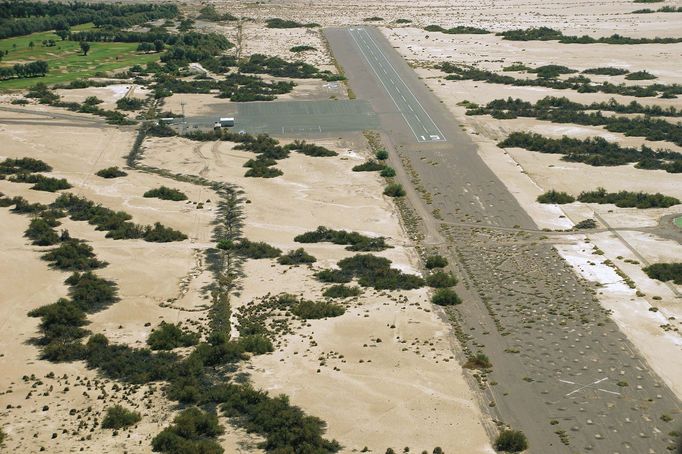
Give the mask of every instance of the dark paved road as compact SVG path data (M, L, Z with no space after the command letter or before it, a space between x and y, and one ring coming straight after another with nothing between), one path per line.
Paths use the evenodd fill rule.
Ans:
M379 31L369 26L324 30L335 57L342 67L357 98L369 101L379 117L383 137L401 181L406 184L410 201L422 218L426 233L426 244L436 245L453 260L453 269L463 279L458 289L466 303L449 312L465 354L483 351L492 359L492 372L482 375L481 407L495 418L527 433L532 453L665 453L673 442L668 434L680 426L680 402L640 356L595 298L596 290L579 278L548 242L515 229L537 230L536 226L506 188L478 156L474 145L445 106L434 96ZM672 415L673 422L662 421L661 415ZM437 135L440 140L420 140L427 136Z

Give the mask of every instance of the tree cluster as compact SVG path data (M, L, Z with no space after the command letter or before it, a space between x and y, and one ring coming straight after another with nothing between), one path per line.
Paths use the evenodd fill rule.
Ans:
M562 32L548 27L532 27L534 28L509 30L495 34L507 40L522 41L531 41L538 40L542 41L557 40L561 43L569 44L573 43L584 44L600 43L605 44L665 44L682 42L682 38L662 38L658 37L652 38L635 38L627 37L617 34L606 37L593 38L587 35L577 36L564 35Z
M397 269L391 267L391 261L385 258L376 256L369 254L359 254L354 256L343 259L337 263L338 269L324 270L320 271L315 274L318 279L323 282L344 283L350 282L354 277L358 279L359 284L364 287L370 287L380 290L392 290L399 289L408 290L422 287L425 283L422 278L411 274L407 274Z
M650 278L665 282L672 280L675 284L682 285L682 263L657 263L643 268L643 270Z
M173 188L169 188L165 186L161 186L161 187L149 190L144 193L142 197L149 198L158 198L163 200L180 201L186 200L189 198L182 191Z
M316 230L297 235L294 239L295 242L304 243L309 243L328 242L341 245L347 245L346 250L353 251L362 251L367 252L384 250L391 247L385 241L385 237L369 237L356 232L350 232L343 230L334 230L320 225Z
M23 64L18 63L8 67L0 67L0 80L6 80L16 78L20 78L41 77L46 75L49 69L47 62L41 60Z

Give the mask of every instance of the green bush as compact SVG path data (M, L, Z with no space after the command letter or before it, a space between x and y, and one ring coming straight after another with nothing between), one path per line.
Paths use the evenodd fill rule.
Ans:
M120 99L116 101L117 108L121 110L132 111L142 108L144 104L144 100L136 98L125 97Z
M283 173L280 169L272 167L260 165L251 167L245 174L245 177L264 178L274 178L283 175Z
M471 369L488 369L492 368L492 364L488 356L481 352L477 352L476 354L469 358L467 362L465 363L463 367Z
M641 71L633 72L626 75L625 78L627 80L650 80L658 78L654 75L644 70Z
M58 269L72 271L86 271L101 268L107 265L107 263L96 259L92 247L78 240L71 239L61 243L58 247L42 255L41 258L46 261L51 262L50 266Z
M539 203L550 204L564 204L571 203L575 201L574 197L564 192L559 192L554 190L550 190L541 195L536 198Z
M32 240L32 245L47 246L57 244L60 239L58 234L54 231L53 227L49 222L42 218L35 218L31 220L28 228L25 233L25 236Z
M324 301L317 302L313 301L303 300L292 306L291 311L294 315L304 319L318 319L330 317L336 317L345 314L345 308L340 305Z
M315 157L330 157L339 155L334 151L321 146L316 145L307 143L304 141L295 140L294 142L290 144L285 146L284 149L289 150L296 151L308 156Z
M609 67L598 67L594 68L590 68L581 72L585 74L604 75L614 76L628 74L629 70L621 68Z
M385 166L383 170L380 172L380 176L387 178L395 177L396 173L394 169L393 168L389 166Z
M510 430L503 430L498 436L495 442L495 449L499 451L517 453L526 450L528 447L527 437L520 431Z
M271 341L265 335L259 334L252 334L239 337L237 343L242 347L245 352L249 352L257 355L269 353L275 350Z
M319 24L313 23L309 23L305 24L291 20L286 20L278 18L267 19L266 22L268 28L303 28L301 27L310 28L319 27Z
M338 262L339 270L327 270L316 273L316 277L323 282L345 283L349 282L353 277L357 277L361 286L368 287L372 287L378 290L387 289L399 289L408 290L422 287L424 284L424 280L417 276L403 273L399 270L390 267L391 261L385 258L376 256L369 254L360 254L343 259Z
M278 259L278 263L285 265L289 265L308 264L316 262L316 258L306 252L303 248L299 248L281 256Z
M173 424L162 431L152 440L153 451L170 454L186 454L190 453L219 454L225 452L215 438L223 433L224 429L220 426L217 416L211 413L205 412L196 407L192 407L184 410L174 419Z
M141 417L139 413L127 409L119 405L115 405L106 409L106 414L102 422L102 428L118 430L134 425L140 421Z
M13 205L14 204L13 212L21 214L35 214L40 213L48 209L46 205L38 203L29 203L27 200L20 196L10 199Z
M362 251L366 252L373 251L380 251L391 247L385 243L385 237L369 237L356 232L348 232L344 230L337 230L329 229L323 226L319 226L315 231L310 231L294 237L294 241L301 243L306 243L329 242L342 245L348 245L345 250L356 251Z
M253 242L244 238L236 242L223 241L219 243L217 247L224 250L231 250L242 256L253 259L258 259L275 258L279 257L282 251L279 249L262 242Z
M452 274L441 271L437 271L426 276L426 282L428 286L435 288L442 288L451 287L457 284L457 280Z
M352 287L340 284L342 285L333 285L329 287L323 292L323 296L330 298L345 298L349 297L358 296L362 293L361 289L358 287Z
M401 184L395 183L389 183L385 188L383 194L392 197L402 197L406 195L406 193L404 189Z
M672 280L675 284L682 285L682 263L657 263L643 268L643 270L650 278L665 282Z
M195 345L199 342L199 335L185 330L178 325L162 322L155 330L151 332L147 340L147 343L152 350L171 350L180 347L187 347Z
M314 51L318 50L315 47L307 45L297 45L299 46L294 46L290 48L290 51L294 53L299 53L309 51Z
M437 305L444 306L456 305L461 304L461 300L454 290L447 288L438 288L434 293L431 299L432 303Z
M425 267L428 269L439 268L443 268L448 265L448 261L446 258L439 255L434 255L426 258Z
M389 156L388 151L384 149L379 149L375 154L376 159L381 160L379 161L387 160Z
M329 283L347 283L351 281L354 275L344 272L343 270L329 269L325 269L315 273L315 277L322 282Z
M148 242L155 242L160 243L180 241L187 239L187 235L183 234L183 233L168 227L166 227L157 222L152 226L145 226L142 230L142 238ZM109 233L105 236L109 237Z
M30 189L48 192L55 192L59 190L68 189L72 187L66 179L58 179L44 176L39 174L20 173L9 178L11 182L28 183L34 184Z
M69 286L69 296L71 300L78 308L86 313L94 313L104 309L118 301L117 288L115 283L100 277L90 271L80 273L75 271L65 282Z
M52 171L52 167L48 165L43 161L26 157L24 158L8 158L1 162L0 163L0 174L30 173L41 172L48 172Z
M373 160L370 160L362 164L352 167L352 171L358 172L367 171L380 171L384 169L385 165L377 162Z
M144 193L142 197L149 198L158 198L164 200L180 201L187 200L187 196L182 192L176 189L169 188L165 186L161 186L161 187L149 190Z
M115 166L99 170L96 175L104 178L109 179L127 176L127 173Z
M599 188L595 191L583 192L577 197L579 201L587 203L612 204L622 208L633 207L641 209L656 208L667 208L679 204L679 200L673 197L663 195L659 193L651 194L640 192L621 191L617 193L607 193L604 188Z

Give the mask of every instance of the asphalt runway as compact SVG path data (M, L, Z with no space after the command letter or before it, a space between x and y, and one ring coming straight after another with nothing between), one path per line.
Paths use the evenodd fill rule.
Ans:
M391 160L426 231L424 243L447 254L462 282L457 289L465 303L448 312L464 352L485 352L493 363L492 372L479 377L483 385L477 395L481 408L495 419L523 431L529 439L530 453L667 453L674 442L669 433L681 429L680 401L651 369L594 297L598 290L577 276L546 239L529 232L538 228L507 189L479 157L473 143L444 105L435 97L379 31L371 27L325 29L333 53L358 98L369 101L379 118L383 140L391 155ZM441 140L421 141L421 122L408 114L417 104L424 110L415 113L423 122L428 118ZM674 417L672 423L660 418L665 414ZM469 374L471 384L478 388L478 382Z

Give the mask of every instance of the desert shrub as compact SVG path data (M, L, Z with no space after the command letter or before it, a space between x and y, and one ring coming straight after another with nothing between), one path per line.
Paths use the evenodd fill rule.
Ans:
M457 280L452 274L441 271L437 271L426 276L426 282L428 286L435 288L442 288L451 287L457 284Z
M222 241L216 246L220 249L227 250L231 250L240 255L247 258L256 259L276 258L280 256L281 250L263 242L253 242L244 238L236 242Z
M586 219L584 220L579 222L573 226L577 229L591 229L596 228L597 224L595 220L593 219Z
M224 429L220 426L217 416L211 413L205 412L196 407L192 407L184 410L174 419L173 424L165 429L152 439L152 451L170 454L201 453L206 454L220 454L225 452L215 438L223 433Z
M529 70L529 72L536 73L537 77L546 79L555 78L562 74L576 73L577 71L562 65L544 65L539 67Z
M85 243L74 239L70 239L61 243L58 247L42 255L41 258L46 261L51 262L50 266L58 269L72 271L86 271L101 268L107 265L106 262L100 261L95 258L92 247Z
M306 415L300 408L290 404L288 398L284 395L271 397L264 391L255 390L249 386L229 384L219 385L213 392L214 400L222 402L221 409L227 417L236 418L247 431L259 434L266 440L257 446L272 454L276 452L298 454L313 453L334 453L340 450L340 446L335 440L329 441L323 438L326 427L326 423L318 418Z
M10 181L21 183L29 183L34 184L30 189L48 192L55 192L59 190L68 189L72 187L66 179L58 179L38 174L22 173L17 174L17 175L10 177Z
M81 353L79 349L72 347L90 332L82 327L88 324L85 313L74 303L68 299L62 298L55 303L39 307L29 312L29 316L42 318L39 326L42 336L36 340L42 349L41 358L53 361L62 361L78 359Z
M641 71L633 72L626 75L625 78L627 80L650 80L658 78L654 75L644 70Z
M384 169L385 165L377 162L373 160L370 160L362 164L357 165L352 168L352 171L358 172L365 171L380 171Z
M245 352L249 352L257 355L269 353L275 350L271 340L264 335L260 334L253 334L239 337L237 343L242 347Z
M360 286L371 287L378 289L412 289L424 286L424 280L417 276L403 273L399 270L390 267L391 261L385 258L376 256L369 254L359 254L354 256L343 259L337 263L340 269L340 273L335 271L329 272L334 277L342 277L353 276L358 278ZM317 274L318 279L322 280L320 273ZM345 283L336 281L328 281L326 282Z
M541 195L536 198L539 203L552 204L564 204L571 203L575 201L574 197L564 192L559 192L554 190L550 190Z
M325 301L318 301L320 302L303 300L292 306L291 311L294 315L304 319L318 319L330 317L335 317L345 314L345 309L343 306Z
M336 156L339 154L337 152L328 149L324 147L313 144L310 144L303 141L296 140L292 143L285 146L284 145L284 149L296 151L308 156L315 157L329 157Z
M134 425L140 421L141 417L139 413L127 409L119 405L115 405L106 409L106 413L102 422L102 428L118 430Z
M585 74L601 75L605 75L614 76L628 74L629 70L621 68L611 67L598 67L594 68L590 68L581 72Z
M27 172L25 173L44 172L48 172L52 170L51 166L40 160L26 157L24 158L8 158L1 162L0 163L0 174L9 174Z
M245 174L245 177L271 178L274 178L283 175L283 172L278 168L260 165L251 167Z
M481 352L479 352L474 355L470 357L463 367L473 369L491 369L492 365L488 356Z
M412 23L412 20L401 18L394 21L396 22L394 23L399 24L405 24Z
M109 179L127 176L127 173L115 166L99 170L96 175L104 178Z
M364 18L363 21L368 22L379 21L383 21L384 19L384 18L377 16L372 16L370 17Z
M650 278L665 282L672 280L675 284L682 285L682 263L657 263L643 268L643 270Z
M533 68L529 67L522 63L518 62L516 62L511 65L501 68L505 72L517 72L528 71L532 69Z
M347 273L342 270L330 269L325 269L315 273L315 277L322 282L329 283L347 283L351 281L353 277L352 274Z
M340 284L341 285L333 285L329 287L323 292L323 296L330 298L345 298L349 297L358 296L362 293L361 289L358 287L352 287Z
M278 18L267 19L266 22L268 28L302 28L300 27L310 28L319 27L319 24L313 23L307 23L305 24L291 20L286 20Z
M381 150L376 151L375 155L376 159L381 160L379 161L387 160L389 156L388 151L384 149L379 149Z
M498 436L495 442L495 449L499 451L517 453L526 450L528 447L527 437L520 431L510 430L503 430Z
M116 101L117 108L121 110L133 111L141 108L144 104L144 100L136 98L125 97Z
M649 194L641 192L636 192L622 191L615 193L609 193L603 188L599 188L594 191L586 191L581 193L578 197L579 201L587 203L612 204L622 208L633 207L641 209L656 208L667 208L681 203L678 199L658 193L654 194Z
M348 232L344 230L335 230L327 228L323 226L319 226L315 231L310 231L294 237L294 241L301 243L306 243L329 242L342 245L348 245L346 249L352 251L362 251L366 252L373 251L380 251L391 247L386 244L384 237L369 237L356 232Z
M383 192L383 194L391 197L402 197L406 195L406 193L404 189L401 184L395 183L389 183L385 188Z
M430 32L437 32L449 34L486 34L490 33L489 31L484 29L470 26L458 26L447 29L441 26L437 25L429 25L423 29Z
M387 178L390 178L395 177L396 173L394 169L393 168L389 166L385 166L383 170L380 172L380 176Z
M154 124L147 129L147 134L151 136L162 137L171 137L177 135L176 131L169 126L165 124Z
M65 282L69 287L69 296L72 302L81 310L86 313L93 313L104 309L119 300L117 293L117 287L115 283L100 277L90 271L80 273L75 271Z
M38 203L29 203L27 200L20 196L10 199L14 207L12 210L13 212L21 214L35 214L40 213L44 211L48 208L46 205Z
M443 268L448 265L448 261L445 257L438 255L433 255L426 258L425 265L427 269L439 268Z
M308 253L302 248L297 249L289 252L279 257L277 261L283 265L289 265L308 264L316 262L316 258Z
M431 303L442 306L458 305L462 302L460 298L455 291L449 288L440 288L436 290L431 298Z
M297 45L299 46L294 46L290 48L290 51L294 53L299 53L309 51L314 51L318 50L315 47L307 45Z
M25 236L32 240L32 245L47 246L57 244L60 239L58 234L54 230L52 225L46 220L42 218L35 218L31 220L28 228L25 233Z
M149 198L158 198L163 200L167 200L178 201L187 200L187 196L182 192L176 189L165 187L167 186L161 186L161 187L149 190L144 193L142 197Z
M143 229L142 238L148 242L153 242L162 243L180 241L187 239L187 235L181 232L165 226L157 222L152 226L145 226ZM109 237L108 233L106 237Z
M199 336L195 333L182 329L178 324L171 324L164 322L162 322L155 330L151 332L147 340L148 346L153 350L171 350L180 347L187 347L195 345L199 342Z

